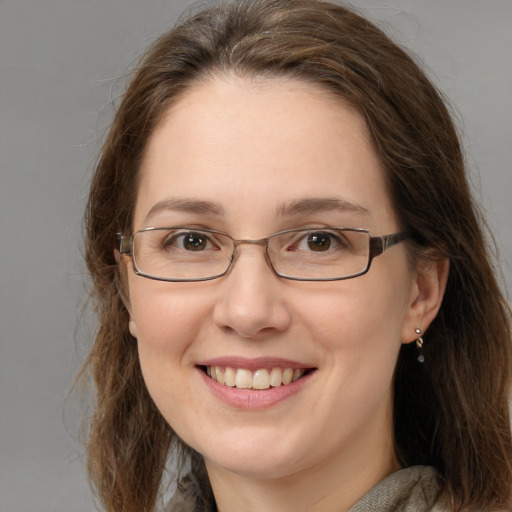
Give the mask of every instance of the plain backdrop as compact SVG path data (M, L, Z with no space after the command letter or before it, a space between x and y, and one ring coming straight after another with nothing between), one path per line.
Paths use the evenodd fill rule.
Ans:
M89 344L94 330L90 315L79 321L86 280L81 255L81 219L92 168L115 104L141 51L174 22L188 2L165 0L0 0L0 512L81 512L95 509L85 474L82 449L76 440L81 410L76 396L64 401ZM500 248L505 282L512 291L512 174L511 170L512 72L510 53L512 46L512 0L388 0L362 0L353 2L404 46L416 52L434 80L452 102L466 148L476 195L483 202Z

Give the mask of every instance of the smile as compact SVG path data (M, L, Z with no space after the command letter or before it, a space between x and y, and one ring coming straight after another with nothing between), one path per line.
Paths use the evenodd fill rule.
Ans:
M286 386L298 380L308 373L309 369L306 368L298 369L274 367L270 368L261 368L254 371L243 368L235 368L227 366L206 366L204 369L205 373L213 380L222 385L233 388L244 389L265 390L282 386Z

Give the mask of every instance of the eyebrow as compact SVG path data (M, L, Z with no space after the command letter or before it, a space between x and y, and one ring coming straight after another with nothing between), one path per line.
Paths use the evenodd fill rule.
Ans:
M361 205L338 198L304 198L287 203L283 203L277 208L276 217L278 218L312 214L327 211L336 211L358 213L367 216L371 216L369 211ZM152 207L146 216L145 222L160 212L172 210L190 213L207 214L217 216L222 216L224 211L221 205L214 202L192 198L170 198L158 202Z
M312 214L325 211L333 211L350 212L362 214L366 216L371 216L370 212L361 205L337 198L305 198L281 205L277 211L277 216L282 217L299 215Z
M192 213L199 213L220 216L223 214L223 208L218 204L213 202L191 198L170 198L157 202L150 210L146 216L145 221L146 221L160 212L171 210Z

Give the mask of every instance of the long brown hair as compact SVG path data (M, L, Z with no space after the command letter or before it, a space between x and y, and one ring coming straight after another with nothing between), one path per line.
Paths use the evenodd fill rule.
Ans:
M394 420L395 448L402 466L424 464L436 466L454 512L474 507L480 511L512 506L512 450L509 410L512 365L510 311L496 281L487 241L489 235L470 194L459 139L442 97L411 57L372 24L349 9L316 0L243 0L199 10L157 41L143 58L113 121L92 181L86 216L86 257L99 318L99 330L82 374L94 376L96 404L90 427L88 462L90 476L107 511L150 511L154 505L168 450L193 457L193 472L204 472L200 457L181 443L150 399L141 374L135 341L128 332L128 315L122 299L121 275L113 254L117 231L130 232L138 170L147 142L169 105L196 82L224 72L259 78L283 76L318 84L357 109L365 117L376 151L386 173L392 200L402 226L414 235L410 250L415 254L440 254L450 259L449 281L441 310L425 335L425 363L419 366L409 345L402 347L395 375ZM206 490L206 502L213 500Z

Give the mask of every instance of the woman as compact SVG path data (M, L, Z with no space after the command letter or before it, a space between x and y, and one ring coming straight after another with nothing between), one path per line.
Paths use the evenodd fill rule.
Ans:
M441 511L506 510L512 506L512 451L508 403L511 380L510 312L496 282L487 251L482 221L469 193L459 141L442 98L412 59L369 22L345 8L311 0L267 0L237 2L201 10L161 38L143 59L118 110L93 178L86 217L87 237L86 256L100 316L99 332L86 366L93 374L98 395L88 446L90 476L107 510L153 510L168 455L184 463L184 472L167 510Z

